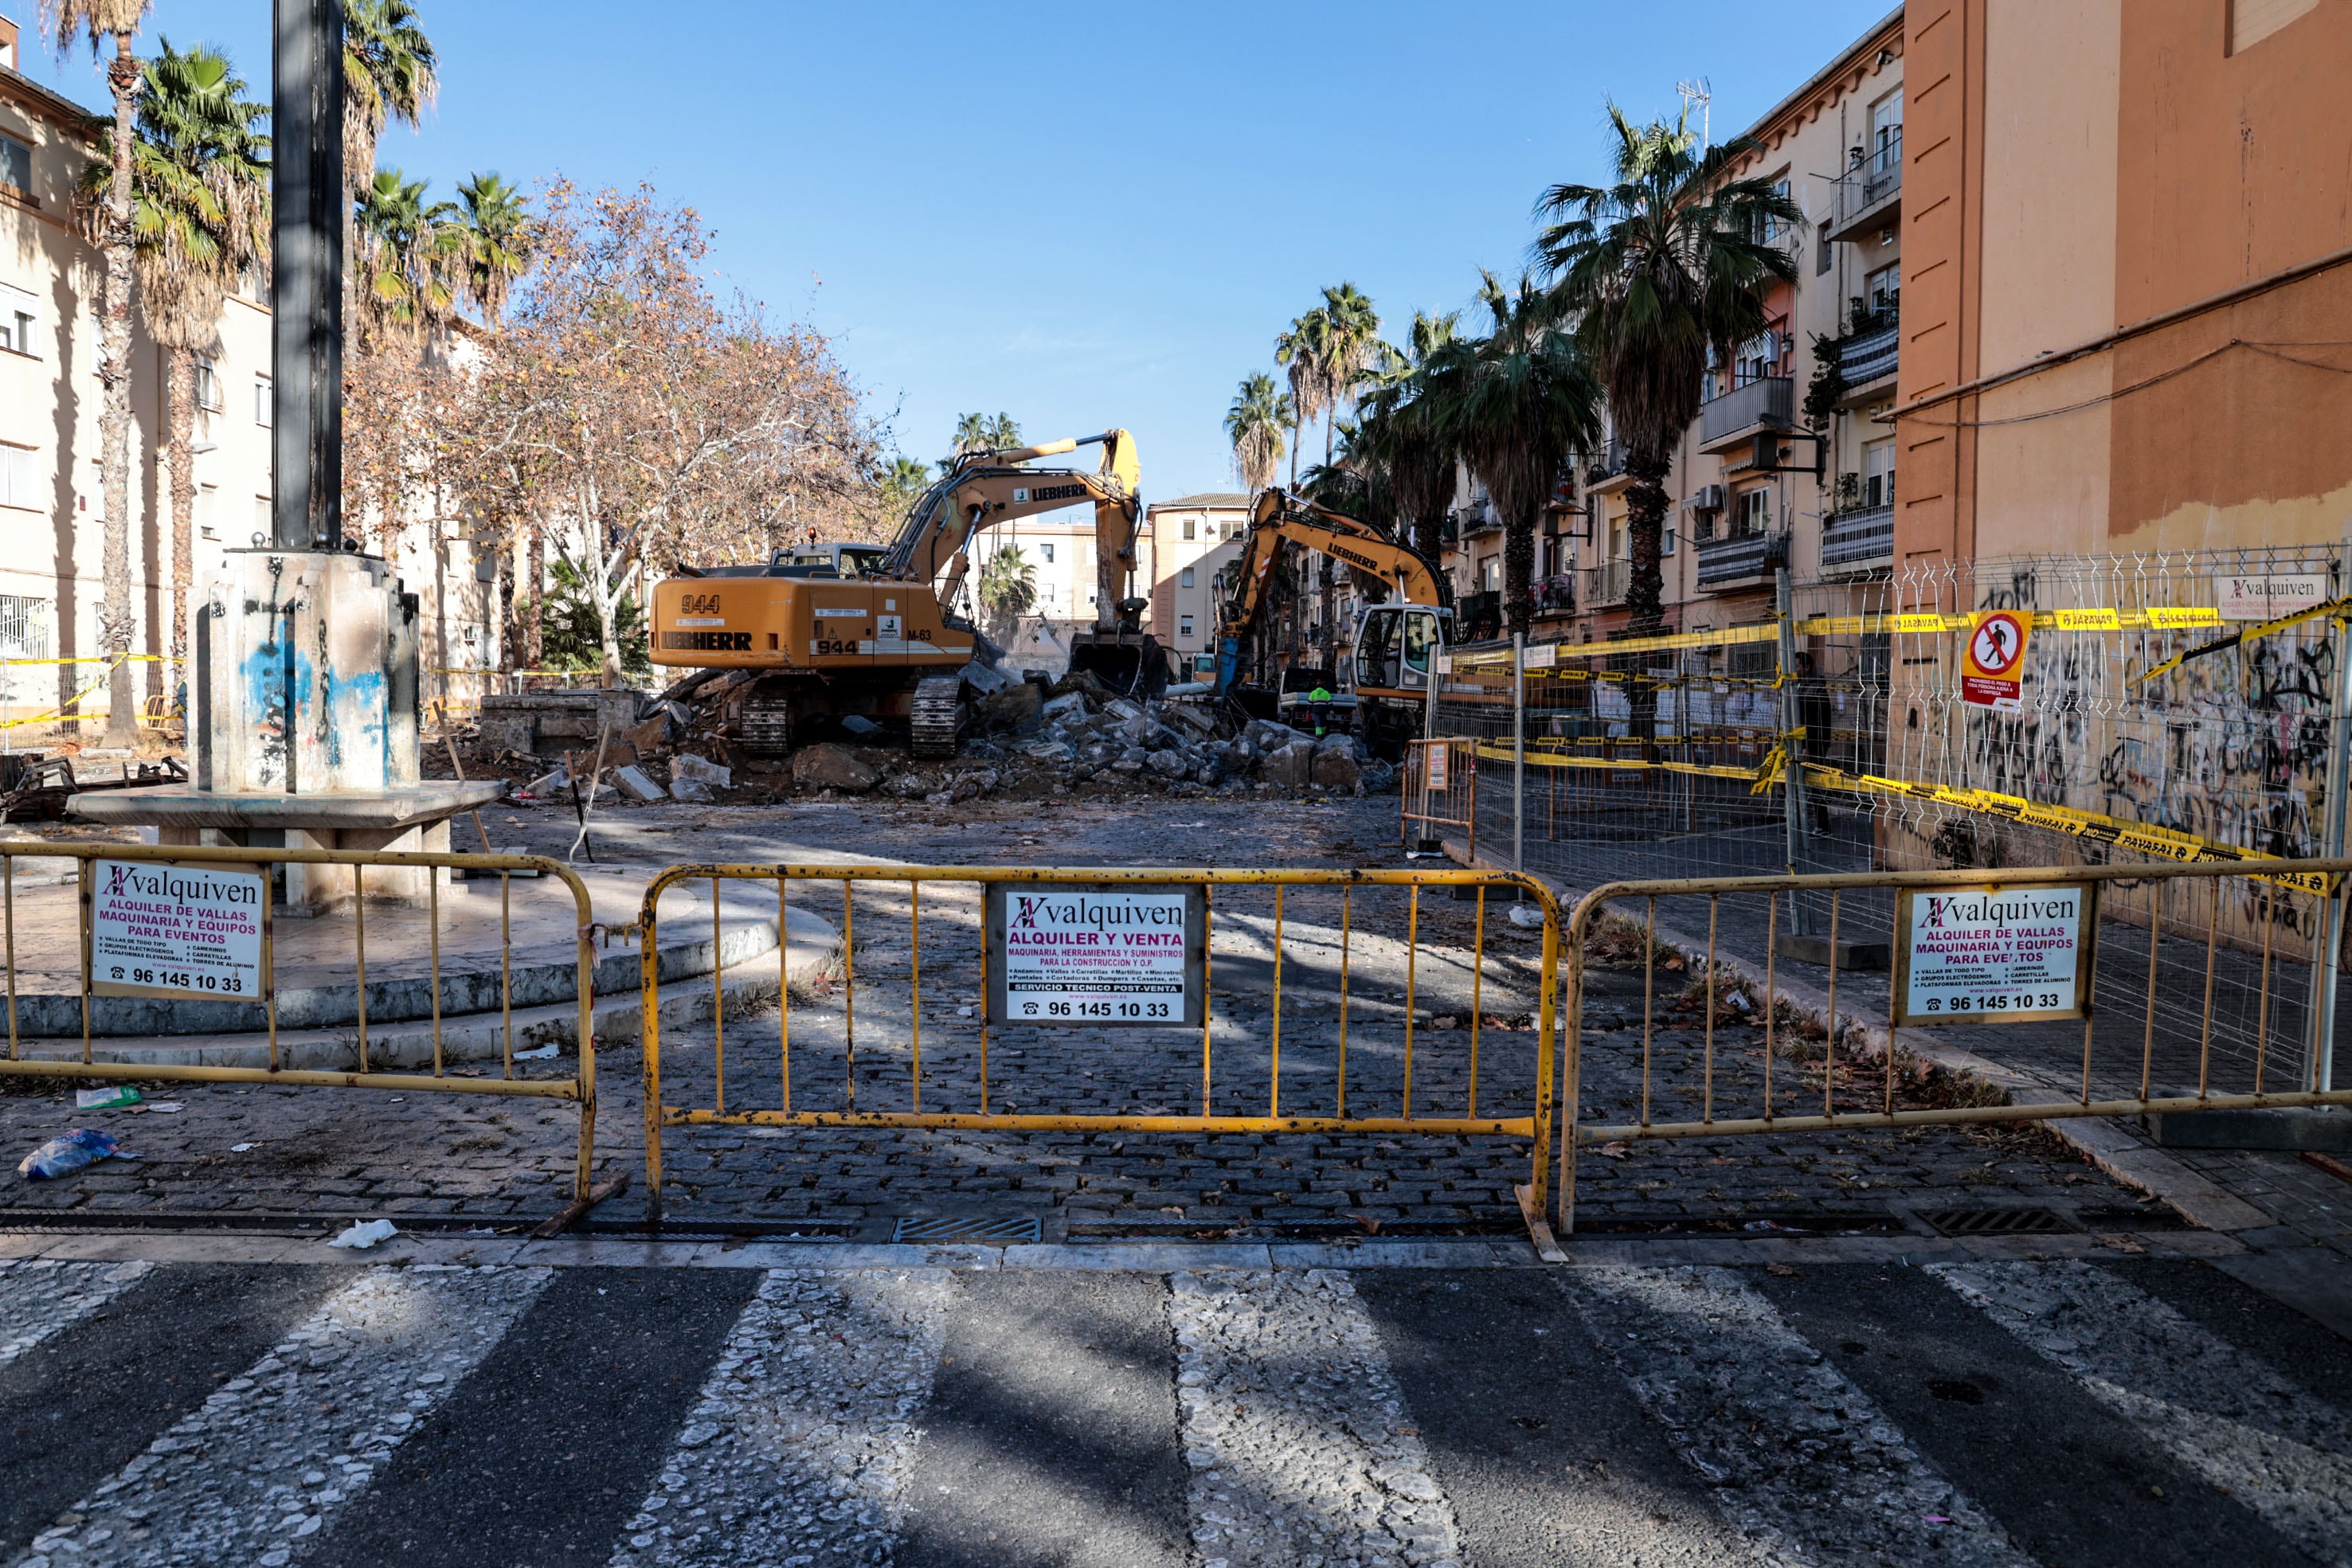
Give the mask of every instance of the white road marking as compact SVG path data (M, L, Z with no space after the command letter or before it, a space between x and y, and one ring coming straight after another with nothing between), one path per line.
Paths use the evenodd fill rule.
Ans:
M1779 1564L1934 1563L1990 1568L2029 1568L2032 1561L2011 1542L2004 1530L1912 1447L1877 1405L1784 1322L1766 1298L1722 1269L1612 1267L1578 1270L1567 1286L1603 1352L1616 1363L1679 1453L1707 1482L1719 1509L1749 1540L1759 1562Z
M2114 1272L2084 1261L1930 1264L1927 1270L2040 1354L2068 1373L2092 1396L2205 1479L2228 1490L2298 1545L2324 1562L2352 1563L2352 1419L2257 1358L2210 1333Z
M781 1270L770 1273L739 1320L642 1511L627 1523L612 1561L614 1568L689 1565L830 1565L887 1562L906 1509L906 1487L918 1438L917 1416L929 1395L940 1354L941 1324L955 1286L944 1271L845 1273Z
M1433 1565L1455 1563L1459 1549L1455 1516L1437 1484L1373 1325L1341 1271L1311 1270L1302 1273L1240 1272L1172 1276L1170 1312L1177 1345L1181 1433L1192 1475L1189 1497L1195 1542L1205 1568L1255 1568L1258 1565L1398 1562Z
M50 1336L96 1312L150 1271L152 1265L145 1262L77 1261L35 1259L0 1260L0 1367L4 1367Z
M396 1448L495 1345L552 1275L545 1269L471 1270L418 1266L369 1270L345 1286L241 1376L227 1383L71 1511L82 1522L45 1531L16 1568L228 1563L279 1568L312 1540L335 1511L364 1489Z

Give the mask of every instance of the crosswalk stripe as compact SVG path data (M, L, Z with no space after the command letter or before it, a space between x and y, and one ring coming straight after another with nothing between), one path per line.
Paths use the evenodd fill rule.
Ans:
M1771 1561L1792 1563L1937 1562L1979 1568L2026 1568L2031 1563L2000 1525L1916 1450L1880 1407L1782 1320L1768 1300L1728 1270L1715 1267L1579 1269L1567 1287L1594 1334L1685 1458L1708 1483L1720 1511Z
M945 1272L828 1272L779 1270L767 1275L756 1298L745 1308L654 1487L612 1557L613 1568L840 1563L886 1561L906 1506L906 1482L918 1436L916 1421L938 1368L941 1327L954 1285Z
M2088 1392L2199 1475L2233 1495L2322 1562L2352 1563L2352 1418L2115 1273L2087 1262L1931 1264L1927 1270L2074 1378Z
M1192 1475L1190 1494L1194 1539L1206 1568L1254 1568L1259 1564L1396 1561L1439 1565L1454 1562L1460 1547L1454 1511L1430 1473L1428 1458L1378 1339L1347 1275L1335 1270L1173 1276L1169 1308L1178 1348L1178 1394L1181 1433Z
M480 1361L551 1276L542 1269L472 1270L421 1267L365 1270L238 1378L232 1379L72 1511L81 1521L43 1533L16 1568L95 1568L170 1563L236 1563L281 1568L341 1505L363 1490L411 1430Z
M146 1262L70 1261L38 1259L0 1260L0 1367L4 1367L52 1335L100 1309L151 1271Z

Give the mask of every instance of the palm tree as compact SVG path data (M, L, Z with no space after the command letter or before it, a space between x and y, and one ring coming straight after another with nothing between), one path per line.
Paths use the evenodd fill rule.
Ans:
M457 187L467 244L465 293L482 312L485 324L496 329L515 281L529 269L536 235L524 193L494 172L475 174Z
M201 46L181 54L163 39L159 55L147 64L139 110L134 176L135 264L143 318L152 339L169 356L164 419L171 482L173 591L170 653L184 661L188 650L187 606L192 585L194 482L193 455L198 355L217 353L222 302L244 272L267 256L270 225L269 137L258 129L270 106L240 99L247 86L226 57ZM110 178L108 165L94 163L86 180L92 183Z
M471 248L462 210L455 203L426 203L427 181L408 182L397 168L379 171L355 205L356 246L350 269L360 281L361 321L379 338L408 339L449 317L467 277Z
M1297 319L1276 340L1275 361L1286 369L1296 427L1302 427L1317 420L1326 403L1328 379L1325 369L1331 335L1331 322L1324 308L1318 307ZM1293 441L1289 477L1294 489L1297 482L1297 444Z
M357 236L353 196L375 180L378 145L384 128L394 121L416 128L437 92L437 57L407 0L344 0L344 91L345 305L346 322L357 319Z
M1698 413L1710 353L1723 361L1764 328L1764 294L1776 282L1794 279L1795 267L1775 229L1801 221L1802 214L1762 179L1730 179L1731 167L1755 148L1748 138L1705 148L1682 118L1636 128L1612 102L1608 109L1616 141L1611 150L1616 183L1604 187L1559 183L1543 193L1538 211L1552 217L1535 247L1551 274L1550 305L1568 320L1605 389L1615 433L1625 444L1632 560L1627 598L1631 631L1650 633L1663 627L1661 548L1672 452Z
M104 522L100 635L101 653L112 662L104 740L109 747L131 747L138 738L132 680L128 665L135 623L130 545L131 302L135 248L132 198L136 101L142 74L131 40L150 8L150 0L41 0L40 13L61 56L86 37L95 58L110 38L115 50L107 73L114 108L110 171L98 228L105 262L100 374L103 396L100 427L100 455Z
M989 630L1000 643L1011 643L1020 617L1033 612L1036 602L1036 568L1018 545L1007 545L995 549L983 568L975 589L978 600L988 617Z
M1355 399L1379 340L1380 319L1371 302L1350 281L1325 287L1322 312L1328 327L1320 364L1327 411L1325 420L1325 468L1332 466L1334 439L1339 402ZM1335 664L1337 649L1336 596L1337 561L1327 554L1321 560L1318 583L1319 618L1323 629L1325 665Z
M1457 335L1458 311L1434 317L1416 310L1404 350L1381 344L1373 354L1372 388L1360 402L1360 448L1386 473L1398 514L1409 528L1412 546L1433 564L1441 559L1443 515L1453 492L1455 458L1430 417L1433 407L1423 398L1424 368Z
M949 462L968 453L1009 450L1021 445L1020 428L1008 413L1001 412L992 417L977 413L961 415L956 430L954 452Z
M903 517L931 483L930 465L899 455L894 457L880 481L880 505L887 519L893 520Z
M1285 434L1296 424L1292 397L1279 390L1272 377L1259 371L1244 379L1225 415L1224 424L1241 480L1253 493L1271 485L1285 450Z
M1435 353L1424 375L1434 417L1446 445L1460 454L1486 486L1505 526L1505 612L1509 631L1524 634L1531 619L1534 541L1538 517L1574 452L1591 450L1600 437L1601 389L1570 333L1556 324L1545 296L1528 276L1507 288L1491 272L1484 274L1479 298L1489 310L1488 334L1481 340L1454 341Z

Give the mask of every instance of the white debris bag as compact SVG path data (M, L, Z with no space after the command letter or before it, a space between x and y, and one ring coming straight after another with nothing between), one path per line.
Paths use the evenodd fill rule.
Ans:
M331 1248L362 1250L369 1249L396 1236L399 1232L394 1223L383 1218L355 1223L331 1239L329 1244Z

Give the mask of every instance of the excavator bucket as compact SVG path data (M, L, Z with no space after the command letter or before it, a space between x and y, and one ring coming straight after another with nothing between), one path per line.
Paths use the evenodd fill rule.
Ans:
M1150 633L1132 632L1099 631L1079 633L1072 639L1068 673L1087 673L1114 692L1129 696L1157 698L1164 693L1171 680L1168 654Z

